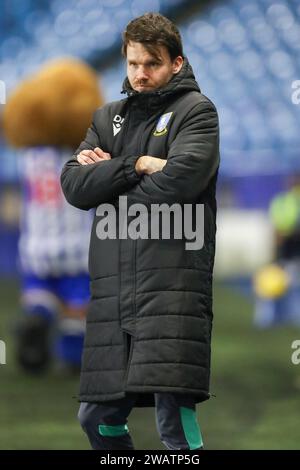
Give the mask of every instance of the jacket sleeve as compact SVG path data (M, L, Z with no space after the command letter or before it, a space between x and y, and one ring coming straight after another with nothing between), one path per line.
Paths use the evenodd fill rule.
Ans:
M135 171L135 163L139 156L125 155L88 165L81 165L77 160L77 155L84 149L93 149L97 146L101 148L100 136L97 132L94 120L87 132L85 139L80 145L71 159L64 165L61 175L61 184L63 192L68 202L75 207L86 210L95 207L104 202L108 202L126 191L140 180L140 176Z
M126 193L129 203L142 203L146 205L153 203L191 203L196 201L198 197L206 188L210 180L215 173L219 165L219 131L218 116L215 107L210 101L198 103L189 113L183 123L175 139L172 143L168 151L167 162L162 171L156 172L151 175L143 175L139 183Z

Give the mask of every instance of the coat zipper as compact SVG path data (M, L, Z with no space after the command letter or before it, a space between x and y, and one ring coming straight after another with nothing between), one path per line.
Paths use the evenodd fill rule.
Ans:
M135 329L136 327L136 319L137 315L136 302L136 254L137 244L137 240L134 240L134 247L133 260L134 258L133 265L133 288L133 305L134 317Z
M133 303L134 319L135 326L136 328L137 317L136 298L136 258L137 244L137 240L134 240L133 264ZM139 144L139 154L142 155L142 141L145 129L146 129L148 121L146 120L144 127L144 131L142 132L141 133Z
M134 338L131 334L130 344L129 355L127 361L126 370L124 378L124 384L126 390L127 378L128 380L129 371L131 363L133 350L133 338Z

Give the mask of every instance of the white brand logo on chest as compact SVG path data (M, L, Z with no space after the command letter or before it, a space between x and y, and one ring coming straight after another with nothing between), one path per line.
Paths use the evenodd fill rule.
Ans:
M115 115L113 119L113 135L115 136L120 132L122 125L124 121L124 117L123 119L120 115Z

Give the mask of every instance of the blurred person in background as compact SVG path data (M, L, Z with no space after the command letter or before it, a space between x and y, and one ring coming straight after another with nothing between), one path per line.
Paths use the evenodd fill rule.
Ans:
M276 238L276 260L289 260L300 259L300 175L289 177L288 190L275 196L270 205L270 217L275 230Z
M255 308L255 323L261 327L269 327L275 325L286 323L292 323L300 325L300 315L299 311L300 293L300 174L289 178L287 190L276 195L271 202L269 212L270 217L275 233L275 251L274 262L271 266L263 267L256 276L255 281L255 285L257 296Z
M8 143L19 150L19 162L22 197L18 264L20 273L22 317L16 327L16 356L19 364L26 372L39 373L45 371L53 360L57 369L63 372L79 370L84 336L86 308L89 298L88 254L87 245L89 239L92 215L78 210L66 203L60 187L60 173L69 153L77 147L82 139L93 112L102 102L96 74L88 65L74 59L62 59L46 65L34 75L20 84L8 98L3 117L4 134Z
M181 37L176 25L158 13L149 13L130 21L123 35L123 54L127 61L127 74L122 91L128 98L105 105L95 112L93 121L84 140L62 171L61 182L66 199L76 207L87 210L98 206L92 230L89 257L92 299L89 306L80 384L80 402L79 419L93 449L134 449L126 420L134 406L155 406L157 427L162 442L169 449L202 449L203 441L196 414L196 404L209 399L210 356L212 317L212 276L215 248L215 221L216 211L215 190L219 161L219 132L217 112L212 102L201 93L188 60L183 54ZM188 251L185 247L186 239L132 239L120 236L102 239L97 236L98 228L107 222L101 207L101 203L111 203L117 212L116 223L122 211L117 198L121 195L127 197L128 204L141 203L148 207L158 204L190 204L194 212L197 204L205 204L205 238L203 248Z

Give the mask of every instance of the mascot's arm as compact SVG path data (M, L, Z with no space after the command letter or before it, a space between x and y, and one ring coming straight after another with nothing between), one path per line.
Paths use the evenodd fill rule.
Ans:
M87 132L86 138L80 145L72 158L67 162L63 168L61 176L61 184L63 192L68 202L72 205L81 209L88 210L97 206L102 203L112 201L121 194L127 191L139 181L141 177L135 172L135 164L139 156L129 156L127 155L86 165L81 165L77 160L77 155L83 150L93 150L97 147L102 148L99 136L93 122Z

